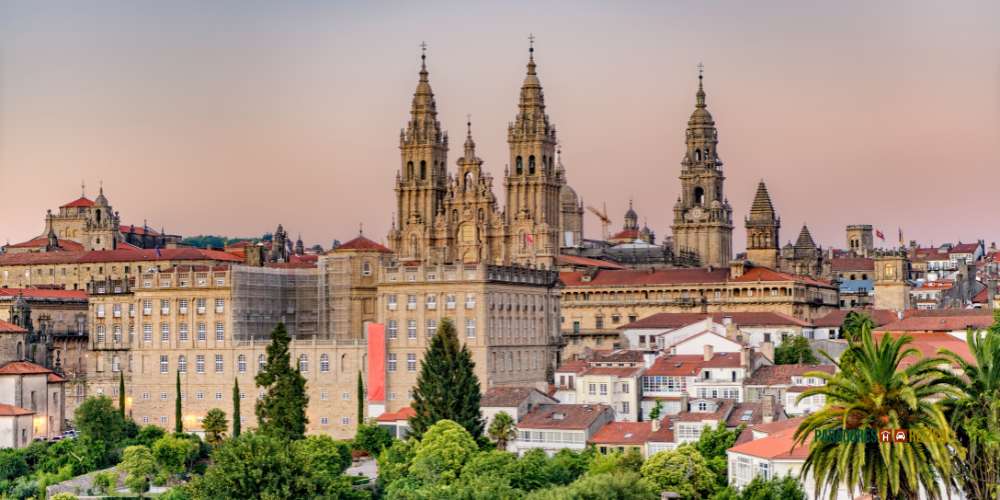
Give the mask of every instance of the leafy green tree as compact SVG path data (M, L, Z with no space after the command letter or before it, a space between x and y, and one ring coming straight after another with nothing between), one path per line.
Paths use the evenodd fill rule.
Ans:
M117 486L118 478L118 474L113 471L106 471L93 475L92 484L97 493L105 495L112 494L114 493Z
M267 348L267 366L256 375L256 385L266 389L265 395L256 403L256 411L260 432L286 440L303 439L308 420L305 414L309 399L306 393L306 380L291 363L289 349L290 338L283 323L278 323L271 335L271 342Z
M27 475L30 471L29 467L24 455L20 450L7 448L8 449L0 449L0 482L10 481L24 475Z
M444 419L437 422L427 429L422 439L415 445L413 459L409 469L410 475L426 483L455 481L462 467L479 449L471 434L461 425L453 421Z
M715 475L720 488L726 487L728 478L728 461L726 451L734 445L744 427L742 425L732 430L727 429L724 422L719 422L715 429L706 426L694 446L699 452Z
M851 311L845 316L840 329L841 337L846 339L852 342L856 342L860 340L863 329L874 330L875 324L871 317L866 313L858 311Z
M463 466L461 472L461 477L464 478L472 476L489 476L495 478L501 477L509 480L513 475L517 473L517 458L513 453L497 450L490 450L484 452L478 453L468 460Z
M163 437L166 433L161 427L154 425L146 425L141 428L136 439L139 445L140 444L150 447L159 439Z
M819 359L814 354L807 339L801 336L793 335L784 339L775 349L775 358L774 363L779 365L784 364L796 364L800 363L811 364L815 364L819 363Z
M657 400L654 406L650 411L649 418L651 421L660 419L663 409L663 405L661 400Z
M378 477L378 486L383 489L395 481L409 477L409 467L414 457L416 440L410 439L406 440L395 440L390 447L384 449L378 457L377 462L379 474Z
M568 449L563 449L556 453L552 458L547 461L546 468L546 475L548 484L557 485L568 485L576 480L589 470L590 464L598 455L593 447L589 447L583 451L578 453Z
M643 463L643 458L641 452L636 448L632 448L624 453L617 451L605 454L597 454L593 459L587 472L587 475L611 474L629 471L637 473L639 472Z
M766 480L757 475L753 480L740 490L739 495L740 500L806 500L807 496L803 489L799 480L795 477L788 475Z
M75 411L75 423L80 436L107 443L113 446L125 438L124 420L111 401L107 396L88 397Z
M524 491L531 491L552 485L550 474L551 470L547 467L549 463L549 459L546 453L540 449L533 449L526 452L518 459L514 475L511 480L514 487Z
M239 437L241 432L241 421L240 394L238 380L234 378L234 384L232 393L233 409L233 429L232 434L233 438Z
M49 500L77 500L78 498L77 496L67 492L61 492L49 497Z
M171 474L178 475L183 474L198 455L199 449L198 445L191 440L171 435L165 435L154 443L151 450L155 461L158 468Z
M341 475L352 463L350 448L346 443L337 441L326 435L314 435L292 442L292 453L296 460L302 464L309 476L327 483L327 485L335 483ZM320 490L326 490L328 486L324 485Z
M960 355L950 350L942 350L941 354L960 369L962 376L949 380L962 390L963 397L947 401L949 420L959 442L967 451L966 460L954 461L956 479L969 499L993 499L1000 496L1000 311L995 311L993 324L983 335L969 328L966 335L966 342L973 359L971 363Z
M128 446L123 453L123 458L120 468L126 472L125 484L133 492L140 496L144 493L149 490L150 482L152 477L156 472L156 464L152 453L149 448L142 446Z
M225 412L217 408L213 408L207 412L202 421L202 426L205 433L206 441L212 445L218 445L224 437L229 425Z
M716 480L715 475L695 447L685 444L673 450L659 452L648 458L641 468L641 475L661 490L677 493L683 498L705 498L712 494L716 487Z
M183 433L182 400L180 370L178 370L176 374L176 383L175 406L175 433Z
M870 328L863 326L859 343L847 349L853 359L850 363L838 365L838 373L812 372L805 375L821 378L826 385L806 389L799 399L823 394L827 406L805 418L795 433L796 444L801 445L817 431L842 431L846 429L876 433L883 429L908 429L912 438L908 442L888 443L813 439L801 475L813 474L817 495L825 486L834 490L843 486L850 492L876 492L880 498L915 498L922 487L931 498L939 498L943 494L937 479L942 478L947 485L953 478L953 450L958 449L954 434L942 410L940 398L961 396L961 392L950 382L950 374L941 366L948 362L943 358L920 358L920 351L909 346L912 337L886 335L878 342L874 341Z
M126 404L125 393L124 372L120 370L119 385L119 410L123 420L126 416Z
M570 485L538 490L528 495L526 500L655 500L660 498L655 485L635 472L626 471L617 473L608 473L584 476Z
M358 371L357 382L357 421L360 426L364 421L364 410L365 400L364 383L361 370Z
M467 346L460 343L451 319L443 318L425 353L416 385L413 391L413 407L416 414L410 418L411 435L419 439L428 428L440 420L447 419L459 423L477 440L482 434L484 425L480 410L480 383L474 372L475 365Z
M516 438L517 433L516 424L513 419L508 413L502 411L495 415L489 427L488 432L489 437L495 442L498 450L506 450L509 442Z
M393 439L388 430L376 424L359 424L353 444L355 449L367 452L371 456L375 457L379 455L381 451L392 444Z

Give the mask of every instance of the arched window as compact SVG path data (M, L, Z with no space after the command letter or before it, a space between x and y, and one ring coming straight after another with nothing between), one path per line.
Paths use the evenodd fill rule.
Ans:
M16 360L20 360L23 359L23 343L19 341L16 346Z
M704 189L699 186L694 188L693 195L694 203L698 205L704 205Z
M300 372L308 372L309 367L308 366L308 357L305 353L299 355L298 362L298 367Z
M411 161L407 163L406 178L406 179L410 179L413 178L414 174L414 165L412 161Z
M96 221L99 225L101 222L101 210L99 209L98 208L95 212L96 217Z
M341 367L341 372L344 372L346 369L346 354L342 354L341 359L340 365Z
M421 159L420 166L420 178L421 180L426 179L426 161L422 160Z
M410 255L415 258L419 256L419 249L417 236L414 234L410 236Z
M708 160L712 157L711 156L709 153L709 149L707 147L704 151L703 155L705 160L707 161Z
M700 162L702 157L701 152L701 151L696 149L694 153L694 159L696 162Z
M515 167L515 171L517 175L522 175L523 173L523 163L522 158L521 156L517 156L515 162L516 166Z
M186 373L187 369L186 355L180 355L178 358L178 372L185 373Z
M322 353L320 359L320 372L330 372L329 361L329 357L327 353Z
M245 373L247 369L247 360L245 354L239 354L237 358L237 369L239 373Z
M534 175L536 170L535 160L535 156L531 155L530 157L529 155L529 175Z
M464 183L464 190L468 191L469 190L473 187L473 177L471 172L467 172L465 176Z
M258 370L261 371L265 369L266 365L266 358L264 354L260 354L258 357Z

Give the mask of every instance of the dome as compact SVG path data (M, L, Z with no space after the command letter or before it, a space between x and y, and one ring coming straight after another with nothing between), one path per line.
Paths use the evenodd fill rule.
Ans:
M560 189L560 200L561 204L566 205L571 205L575 206L579 204L579 199L577 194L574 189L567 184L564 184Z
M109 203L105 196L103 192L103 187L101 187L99 193L98 197L95 200L95 204L99 206L103 206L105 207L109 206Z

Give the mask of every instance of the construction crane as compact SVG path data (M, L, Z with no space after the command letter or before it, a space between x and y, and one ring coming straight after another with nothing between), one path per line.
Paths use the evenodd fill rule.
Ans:
M607 215L606 202L603 206L603 212L598 210L592 206L587 206L588 210L598 217L601 222L602 230L602 237L604 241L608 241L610 237L609 231L609 227L611 222Z

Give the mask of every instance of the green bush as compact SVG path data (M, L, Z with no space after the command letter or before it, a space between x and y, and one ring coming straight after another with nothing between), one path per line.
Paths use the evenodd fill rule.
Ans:
M118 474L113 471L104 471L94 475L92 481L93 487L98 494L108 494L112 493L116 490L118 479Z
M370 456L377 456L384 449L392 444L393 439L388 430L376 424L364 424L359 426L353 444L353 449L367 452Z

